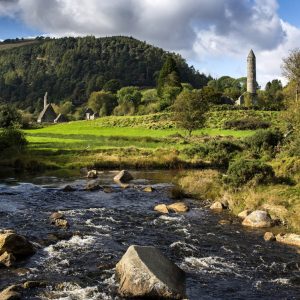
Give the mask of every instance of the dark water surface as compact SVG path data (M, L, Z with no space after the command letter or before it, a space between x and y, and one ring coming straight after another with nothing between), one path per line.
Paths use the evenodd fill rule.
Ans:
M39 177L15 180L9 179L0 183L0 229L10 228L26 236L39 247L36 254L13 269L0 269L0 290L8 285L31 280L45 280L49 282L48 288L30 289L24 299L121 299L117 294L117 286L114 275L114 267L129 246L133 244L156 246L187 273L187 292L189 299L300 299L300 260L295 248L273 243L265 243L262 238L263 231L243 229L237 221L230 225L219 225L218 220L230 217L226 214L214 214L206 208L204 203L190 199L185 200L192 208L187 214L181 215L174 214L163 216L153 211L153 207L159 203L172 203L169 195L172 179L176 173L161 171L151 171L146 173L133 171L135 188L123 190L113 183L114 172L103 173L100 179L102 184L112 187L113 193L77 191L68 194L60 190L67 182L81 189L87 181L78 177L71 177L67 180L57 177ZM62 211L71 224L70 230L57 229L50 224L48 218L53 211ZM148 184L155 188L154 193L146 193L142 190ZM60 240L55 240L55 236L60 236Z

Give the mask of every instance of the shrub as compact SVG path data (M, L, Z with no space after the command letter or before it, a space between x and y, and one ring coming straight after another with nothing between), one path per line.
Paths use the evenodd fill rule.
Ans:
M10 128L9 129L5 129L0 132L0 151L2 152L5 150L13 148L19 151L23 150L27 144L27 141L24 135L24 133L19 130Z
M239 187L250 182L250 181L254 184L258 184L271 182L274 178L275 174L273 168L270 166L257 160L252 160L240 159L231 163L228 168L227 175L223 181L233 187Z
M190 157L198 157L205 158L211 161L212 164L218 167L222 168L227 169L230 161L237 153L243 150L241 146L236 143L229 141L211 141L206 144L198 145L187 149L183 152Z
M22 122L22 117L21 115L15 108L10 106L11 105L1 105L0 108L0 128L5 128L17 126L21 126Z
M226 129L246 130L266 129L270 127L271 125L269 122L263 121L253 118L248 118L246 119L234 120L226 121L223 126L225 130Z
M283 138L283 136L281 132L277 130L258 130L253 136L249 137L245 140L246 144L248 144L253 151L258 152L263 151L261 150L267 151L274 152L276 146L277 146L282 142Z

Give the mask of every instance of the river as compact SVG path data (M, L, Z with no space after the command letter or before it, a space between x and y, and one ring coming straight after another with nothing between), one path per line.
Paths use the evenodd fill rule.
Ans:
M114 267L131 244L155 246L187 273L187 295L190 300L210 299L300 299L300 260L295 248L273 243L263 242L263 230L249 230L242 227L237 219L230 225L219 225L218 220L232 218L228 213L216 214L207 209L207 203L185 198L191 209L188 213L180 215L176 214L164 215L154 212L153 207L160 203L173 203L168 194L176 172L160 171L132 172L135 178L134 188L122 189L113 182L114 172L105 172L100 176L101 184L112 187L112 194L101 191L89 192L82 190L87 181L78 175L70 176L36 176L2 180L0 186L0 229L10 228L27 237L39 247L37 253L12 269L0 269L0 290L9 285L31 280L47 280L47 287L28 290L24 299L123 299L117 296L117 285L114 274ZM52 226L49 221L50 213L62 210L71 225L67 231ZM60 189L68 183L79 190L67 193ZM150 185L156 190L152 193L143 192L143 188Z

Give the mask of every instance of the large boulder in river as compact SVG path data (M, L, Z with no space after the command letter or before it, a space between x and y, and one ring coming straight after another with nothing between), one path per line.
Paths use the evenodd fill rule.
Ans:
M124 297L141 297L157 299L185 299L185 275L184 271L174 264L157 249L153 247L130 246L122 258L116 266L116 275L119 282L119 294Z
M32 244L24 237L15 233L6 233L4 234L0 234L0 255L4 254L6 252L14 255L18 260L19 256L20 258L32 255L36 252Z
M254 211L250 214L243 220L242 225L245 226L256 228L262 228L271 227L272 223L272 220L269 215L266 211L257 210L255 211Z
M132 179L133 181L133 176L126 170L122 170L121 172L117 174L114 178L114 181L118 183L127 183L131 181Z
M278 234L276 237L276 241L282 243L289 245L296 246L300 247L300 235L296 234L289 233L285 234Z

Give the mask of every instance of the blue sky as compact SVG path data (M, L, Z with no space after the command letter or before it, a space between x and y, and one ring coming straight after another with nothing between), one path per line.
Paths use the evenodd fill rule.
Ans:
M279 5L279 9L278 12L281 18L286 21L295 26L296 26L300 27L300 20L299 16L300 8L300 1L298 0L280 0L278 1Z
M257 75L259 84L264 86L266 82L275 78L279 78L283 80L280 67L282 58L288 55L289 50L300 46L300 19L298 15L300 8L300 0L150 0L49 0L45 1L35 0L0 0L0 40L19 37L30 37L44 34L57 37L66 36L93 35L98 36L121 35L130 35L170 51L179 52L197 69L215 77L226 75L237 77L245 76L246 71L245 60L249 50L253 49L257 57Z

